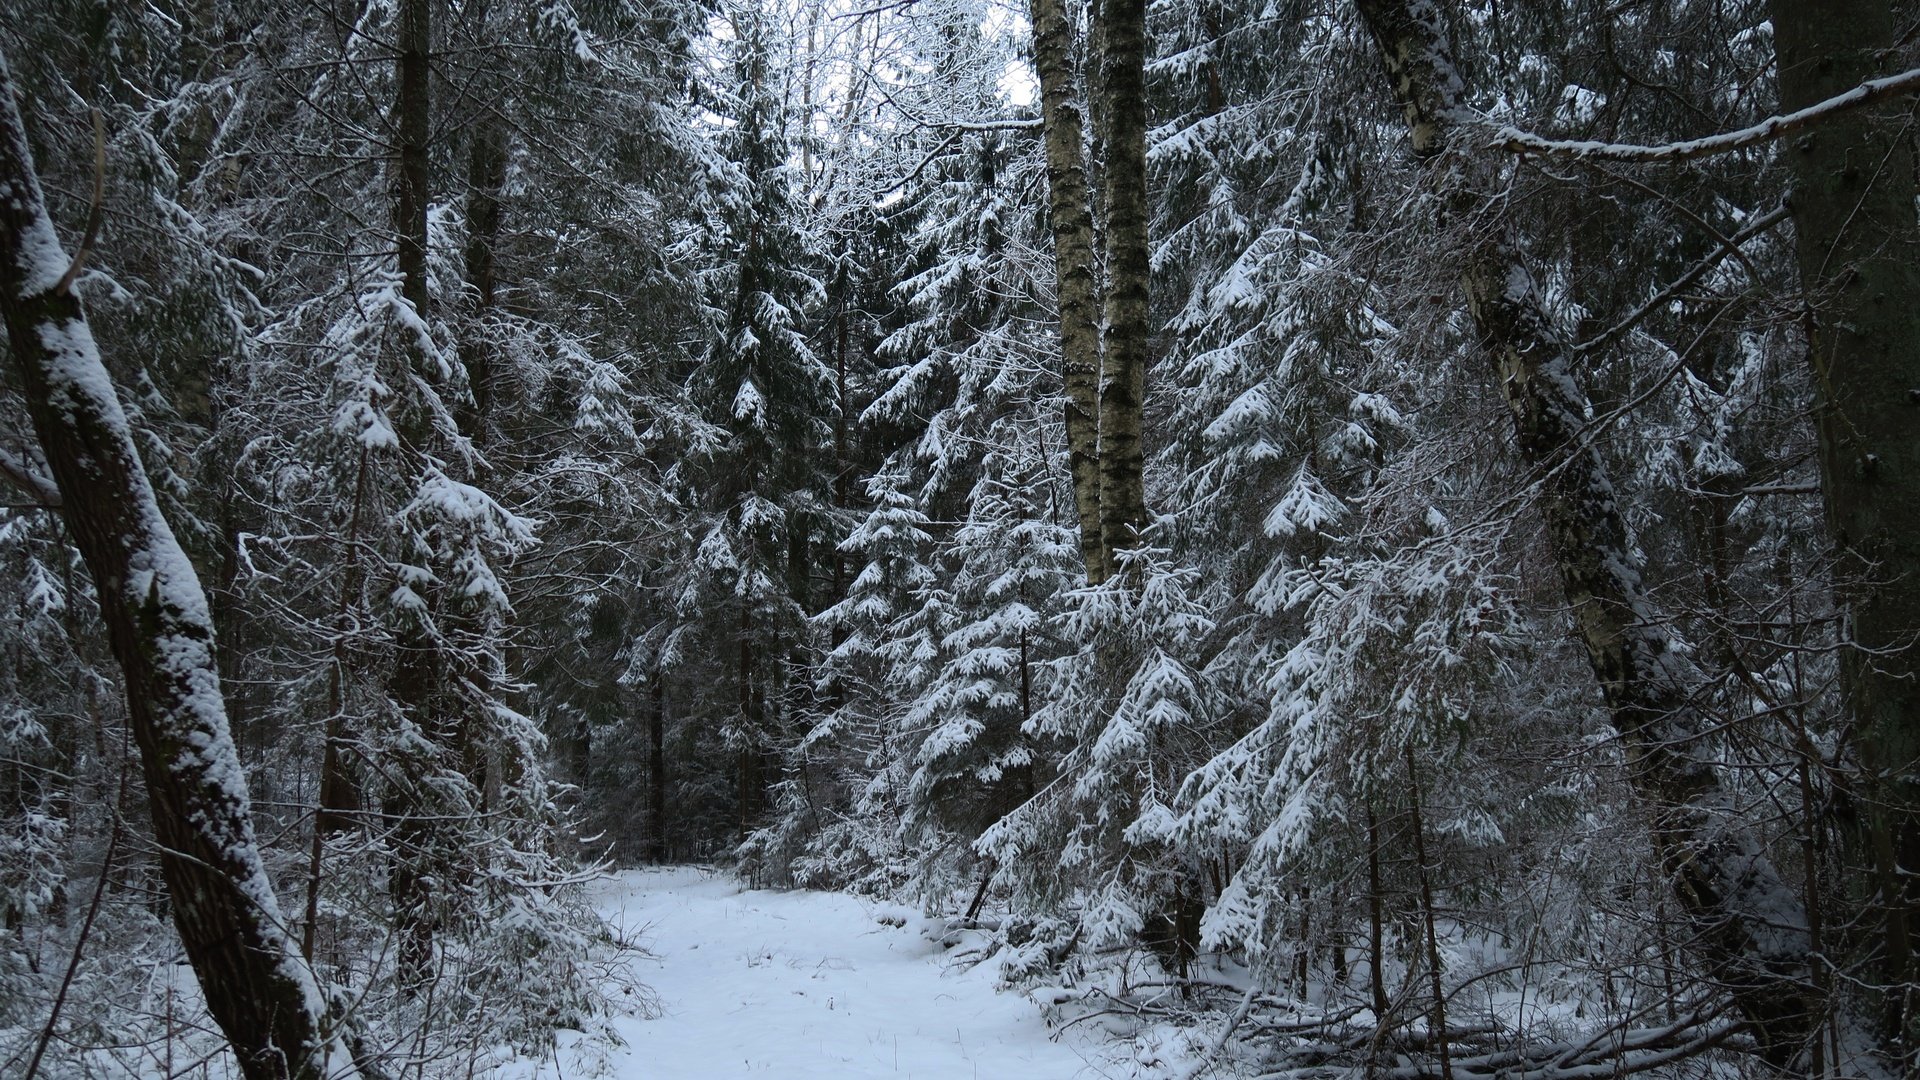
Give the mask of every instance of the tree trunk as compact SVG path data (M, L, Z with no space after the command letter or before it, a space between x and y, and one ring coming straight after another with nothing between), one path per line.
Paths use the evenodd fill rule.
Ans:
M397 17L396 95L392 115L396 141L393 180L393 225L402 294L423 322L429 318L427 255L427 217L429 194L431 0L401 0ZM432 762L401 762L399 778L386 803L395 855L388 882L395 922L397 975L403 991L412 994L424 989L431 976L435 921L433 887L437 854L430 818L434 815L423 794ZM403 614L409 625L398 634L395 668L387 686L394 703L434 744L445 744L448 725L440 713L439 686L444 673L430 634L418 622L425 614ZM420 347L409 347L410 362L419 378L430 378ZM404 440L417 455L427 434L424 428Z
M492 412L497 380L491 344L485 339L486 321L494 308L497 289L496 251L501 224L500 194L505 182L507 155L501 132L484 121L477 125L469 152L466 204L467 242L465 246L466 280L474 304L473 319L461 347L461 358L466 371L471 400L470 412L461 418L463 433L477 442L482 441Z
M833 504L836 510L844 512L852 505L851 492L854 468L849 456L847 353L849 344L850 298L843 298L835 316L835 368L836 376L834 434L835 467L833 485ZM846 554L836 543L834 547L831 603L838 603L846 598ZM835 647L843 640L844 628L835 629ZM843 289L851 290L843 270L841 281Z
M1030 0L1035 70L1041 88L1042 126L1049 190L1049 211L1055 261L1065 393L1065 420L1069 462L1080 534L1080 549L1089 582L1099 583L1107 578L1111 563L1102 539L1099 472L1100 344L1096 321L1098 303L1094 264L1094 234L1090 209L1082 111L1074 79L1072 26L1064 0Z
M1439 1052L1442 1080L1454 1080L1449 1039L1442 959L1438 944L1436 905L1431 878L1437 867L1429 862L1426 841L1421 787L1413 742L1408 740L1403 746L1411 800L1410 828L1414 845L1432 1002L1431 1037Z
M1920 1037L1920 1017L1914 1016L1914 919L1920 915L1920 677L1913 644L1920 627L1920 344L1920 263L1915 262L1914 159L1907 123L1910 105L1904 102L1842 114L1790 141L1785 152L1794 183L1789 205L1795 225L1801 278L1811 306L1818 454L1827 516L1837 556L1837 588L1852 646L1842 656L1842 681L1863 776L1855 818L1845 836L1847 863L1863 883L1855 892L1879 898L1864 915L1878 960L1872 981L1888 986L1887 1021L1913 1045ZM1885 0L1773 0L1772 9L1781 109L1800 109L1883 74L1879 57L1896 43L1895 21Z
M345 724L348 705L348 669L354 663L349 643L355 621L351 609L360 591L359 543L368 479L368 450L361 447L356 468L354 501L350 512L344 549L345 568L335 611L328 699L329 714L324 725L324 743L319 790L319 807L315 821L314 871L316 878L326 836L345 830L356 824L356 815L364 809L365 795L352 770ZM310 894L308 907L311 916L318 900Z
M410 302L423 320L427 317L428 302L427 243L427 214L430 195L430 84L431 0L401 0L399 7L396 67L397 91L392 114L396 139L395 168L392 178L394 197L394 230L402 296Z
M759 729L752 676L754 656L749 609L744 604L739 612L737 670L740 737L737 749L736 780L740 838L745 839L759 821L762 788Z
M1146 0L1100 0L1099 96L1106 156L1103 165L1106 287L1103 295L1099 411L1100 532L1108 557L1137 545L1139 532L1147 523L1143 483L1142 414L1150 340L1148 223L1149 209L1146 156L1147 112L1144 71L1147 51Z
M667 793L666 762L664 749L665 703L664 668L656 662L652 677L651 695L652 699L648 722L649 841L648 845L649 858L656 863L665 863L669 856L667 832Z
M441 877L443 851L436 841L435 812L429 775L435 763L412 753L396 764L383 809L393 854L387 882L394 923L396 976L402 991L410 997L424 991L432 980L434 939L438 922L434 880ZM440 668L426 635L416 628L399 635L395 667L387 685L391 698L432 744L441 745L446 740L439 698Z
M1712 977L1726 988L1749 1023L1763 1056L1786 1068L1803 1057L1820 1011L1812 996L1812 955L1802 905L1755 839L1725 825L1731 801L1698 739L1712 724L1697 714L1670 636L1642 579L1642 562L1614 497L1615 485L1587 430L1588 403L1569 350L1549 317L1515 239L1496 221L1481 221L1462 255L1462 290L1513 419L1517 448L1526 464L1546 473L1536 493L1575 625L1628 758L1630 790L1652 816L1657 855L1686 919L1695 953ZM1446 213L1464 220L1497 192L1498 174L1485 159L1443 157L1449 122L1458 114L1463 88L1435 10L1419 0L1355 0L1381 52L1418 156L1452 172L1440 179Z
M214 629L205 591L161 511L77 297L64 286L69 264L46 212L9 70L0 60L0 218L0 300L23 395L62 502L67 527L94 580L102 620L126 682L129 719L140 750L159 858L185 953L200 983L209 1011L235 1051L241 1071L250 1080L310 1079L353 1069L324 1016L324 999L312 973L294 952L255 839L246 780L229 730L215 655Z
M1369 935L1368 942L1370 971L1369 976L1370 1003L1376 1028L1383 1031L1388 1028L1391 1006L1385 985L1384 904L1381 870L1381 842L1377 817L1370 797L1365 808L1367 855Z

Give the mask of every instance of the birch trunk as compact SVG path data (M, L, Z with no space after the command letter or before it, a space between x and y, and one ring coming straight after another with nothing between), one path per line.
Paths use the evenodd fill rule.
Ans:
M1788 204L1795 224L1801 278L1812 308L1817 441L1826 512L1838 559L1837 583L1852 646L1843 656L1842 679L1863 775L1855 817L1844 835L1848 866L1861 883L1854 893L1875 898L1865 915L1877 968L1871 981L1887 986L1886 1020L1914 1046L1920 1032L1915 1006L1914 920L1920 913L1920 695L1914 640L1920 629L1920 343L1920 264L1914 260L1916 187L1907 102L1837 115L1787 143L1784 154L1795 184ZM1877 56L1897 38L1892 13L1884 0L1776 0L1771 4L1782 110L1817 103L1883 74Z
M205 591L161 511L78 299L62 281L69 264L45 208L10 73L0 60L0 303L27 407L62 500L62 513L94 581L111 648L124 673L130 722L140 753L158 852L181 941L213 1018L233 1047L241 1072L251 1080L307 1080L356 1072L338 1038L329 1030L323 996L310 970L295 954L256 843L246 781L230 732L215 655L214 628Z
M1030 0L1035 69L1041 88L1043 138L1049 189L1049 210L1056 272L1065 393L1065 426L1083 564L1090 582L1105 581L1111 567L1100 530L1099 415L1100 344L1096 321L1098 305L1094 263L1094 237L1089 202L1083 116L1074 78L1072 26L1064 0Z
M1753 837L1726 825L1732 802L1697 743L1711 725L1690 702L1686 663L1674 646L1642 577L1643 565L1615 499L1612 479L1589 435L1588 404L1571 352L1548 313L1515 239L1498 221L1486 221L1461 253L1463 292L1515 425L1516 446L1526 463L1545 474L1536 493L1575 626L1627 755L1631 790L1652 817L1656 853L1686 919L1697 958L1710 976L1726 988L1751 1027L1763 1057L1780 1067L1801 1062L1816 1027L1819 1005L1813 997L1813 957L1801 902ZM1405 115L1414 152L1439 170L1446 213L1465 219L1497 193L1495 167L1464 149L1447 154L1448 125L1459 112L1463 88L1436 10L1428 0L1356 0L1356 6L1376 42Z
M1147 48L1146 0L1100 0L1099 97L1106 155L1102 170L1106 282L1102 309L1099 453L1101 535L1110 563L1118 551L1134 548L1147 521L1143 483L1142 414L1150 339L1149 309L1148 192L1146 160L1147 108L1144 71Z

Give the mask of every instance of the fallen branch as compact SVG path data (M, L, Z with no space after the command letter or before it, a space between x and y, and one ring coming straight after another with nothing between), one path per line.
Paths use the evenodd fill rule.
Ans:
M1728 1044L1745 1025L1695 1014L1673 1024L1654 1028L1607 1027L1577 1039L1517 1046L1454 1058L1450 1062L1455 1080L1592 1080L1638 1074L1674 1064ZM1294 1065L1263 1074L1259 1080L1325 1080L1350 1075L1355 1063L1336 1062L1342 1049L1352 1051L1368 1044L1360 1032L1340 1046L1321 1042L1293 1050ZM1399 1065L1370 1073L1384 1080L1440 1080L1444 1072L1440 1060L1407 1061L1403 1056ZM1464 1042L1464 1037L1492 1035L1491 1029L1479 1028L1448 1032L1448 1042ZM1401 1051L1434 1042L1431 1036L1402 1043Z
M1211 1066L1236 1031L1246 1019L1251 1010L1257 995L1257 989L1249 988L1237 1009L1204 1053L1185 1074L1184 1080L1197 1080L1200 1074Z

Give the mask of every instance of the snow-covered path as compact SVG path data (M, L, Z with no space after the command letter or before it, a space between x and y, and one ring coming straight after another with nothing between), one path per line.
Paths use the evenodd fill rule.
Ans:
M616 924L635 934L655 959L635 966L659 999L659 1017L618 1021L626 1047L614 1052L611 1075L621 1080L711 1080L736 1077L918 1078L922 1080L1064 1080L1101 1075L1074 1047L1051 1041L1036 1004L1022 995L995 992L993 962L964 971L916 930L917 913L836 893L743 891L737 880L688 868L625 872L598 886L597 906Z

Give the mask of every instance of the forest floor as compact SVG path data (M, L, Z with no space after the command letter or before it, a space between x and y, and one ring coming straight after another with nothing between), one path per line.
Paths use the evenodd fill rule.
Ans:
M621 872L596 886L596 907L650 955L631 966L658 1001L652 1015L617 1018L614 1028L623 1043L598 1062L580 1062L582 1046L564 1048L539 1070L540 1080L577 1080L606 1065L603 1075L619 1080L709 1080L738 1077L918 1078L922 1080L1063 1080L1116 1075L1096 1035L1056 1042L1033 999L996 989L997 963L963 967L920 931L925 921L915 909L829 892L747 890L731 876L685 867Z

